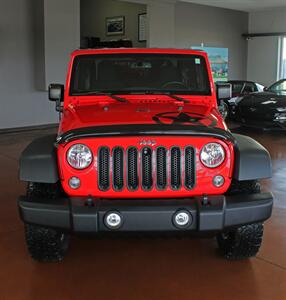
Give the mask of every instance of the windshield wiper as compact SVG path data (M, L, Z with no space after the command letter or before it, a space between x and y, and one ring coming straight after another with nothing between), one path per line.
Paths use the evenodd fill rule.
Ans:
M166 95L178 101L180 101L187 104L188 103L190 103L190 101L181 97L177 96L170 92L154 91L145 91L142 93L147 94L157 94Z
M102 95L103 96L107 96L111 98L120 102L126 102L124 103L130 102L127 99L117 96L112 93L108 93L97 91L87 91L89 92L75 93L72 95L76 96L83 95L81 96L87 95L94 95L98 96Z
M181 97L179 97L171 93L164 93L164 95L167 95L172 98L176 100L181 101L187 104L188 103L190 103L190 101Z

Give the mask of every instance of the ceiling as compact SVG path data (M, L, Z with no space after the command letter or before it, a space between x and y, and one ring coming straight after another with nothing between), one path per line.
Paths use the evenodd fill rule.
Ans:
M218 7L237 10L245 11L249 12L254 11L267 10L276 9L284 7L286 8L286 0L182 0L185 2L194 3L198 4Z

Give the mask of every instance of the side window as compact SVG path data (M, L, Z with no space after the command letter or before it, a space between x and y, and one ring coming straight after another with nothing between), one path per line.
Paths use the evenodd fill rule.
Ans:
M254 92L258 92L258 88L256 84L254 82L253 85Z
M248 94L256 91L255 86L254 84L250 83L246 83L244 89L243 93L244 92L246 94Z

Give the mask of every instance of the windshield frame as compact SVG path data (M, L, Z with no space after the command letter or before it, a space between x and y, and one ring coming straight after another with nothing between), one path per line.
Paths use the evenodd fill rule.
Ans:
M112 53L88 54L80 54L75 56L72 62L70 73L69 87L68 92L68 96L73 97L78 97L82 96L86 97L93 96L92 92L99 93L104 93L118 95L130 95L159 94L157 95L163 94L186 95L209 96L213 96L212 82L212 78L210 77L209 66L208 62L204 54L196 53L185 54L177 53L152 53L148 52L146 53L134 52L130 53L120 52L116 53L114 52ZM108 57L115 56L113 57L124 56L140 56L138 57L159 56L157 57L164 56L183 57L187 58L191 56L191 57L200 58L203 62L205 69L205 74L207 82L208 90L202 91L183 90L177 89L163 89L146 87L146 90L142 87L138 89L133 88L129 90L128 88L126 89L115 90L107 89L100 89L93 91L86 91L81 94L77 91L74 91L73 87L74 79L76 72L75 70L77 59L84 56L94 57L99 56L103 57L104 56Z

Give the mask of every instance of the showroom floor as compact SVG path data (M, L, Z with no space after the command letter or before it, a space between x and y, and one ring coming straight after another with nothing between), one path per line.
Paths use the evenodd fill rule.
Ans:
M73 238L71 250L62 264L39 264L30 259L25 248L22 224L18 217L16 201L18 195L24 192L25 186L18 181L18 157L23 148L33 139L52 130L42 130L22 133L4 134L0 136L0 162L1 168L0 183L0 299L23 300L56 299L93 299L104 300L131 299L135 300L216 299L286 300L286 140L285 133L247 132L260 142L270 151L273 161L274 175L272 179L263 183L264 188L272 190L276 197L272 219L266 223L264 244L258 256L252 260L229 262L218 256L214 240L202 239L136 239L130 238L110 240L106 239L101 240Z

